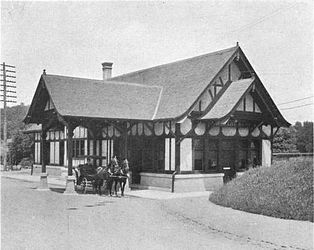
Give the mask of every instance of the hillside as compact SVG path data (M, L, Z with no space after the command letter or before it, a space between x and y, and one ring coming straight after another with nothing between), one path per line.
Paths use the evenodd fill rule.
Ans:
M275 163L272 167L264 167L249 170L240 177L233 180L211 195L209 199L216 204L248 212L260 214L287 219L304 220L313 221L313 160L308 159L306 160L299 160L283 161Z
M23 119L24 119L27 113L29 106L26 106L22 104L20 105L13 106L7 108L7 133L8 139L13 138L13 136L17 131L25 128L25 124L23 123ZM4 113L2 108L1 110L1 124L2 126L3 125ZM1 135L1 139L3 139L3 128L1 125Z

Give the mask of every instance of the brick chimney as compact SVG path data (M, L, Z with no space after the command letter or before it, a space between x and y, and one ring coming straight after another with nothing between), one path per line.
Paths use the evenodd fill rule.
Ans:
M103 64L102 62L103 69L102 67L103 71L103 80L105 80L112 77L112 67L113 63L109 62L104 62Z

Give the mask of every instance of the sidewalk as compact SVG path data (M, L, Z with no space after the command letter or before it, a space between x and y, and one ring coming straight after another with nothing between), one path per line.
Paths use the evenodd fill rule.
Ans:
M20 180L31 182L37 182L39 185L40 180L40 176L38 175L31 175L29 169L25 170L17 171L5 171L1 172L1 176L7 178L15 179ZM47 181L48 179L48 186L57 186L63 188L65 188L66 184L66 180L64 176L48 176Z
M125 193L129 196L137 197L142 198L158 200L165 200L178 198L193 197L200 197L204 196L208 197L210 193L209 191L202 192L180 193L173 193L164 191L152 190L143 190L135 189ZM1 176L8 178L21 180L31 182L39 183L40 179L40 175L30 175L30 170L24 170L20 171L15 171L1 172ZM66 184L66 176L48 176L47 181L48 179L48 187L56 187L65 188Z
M169 213L188 223L195 223L205 228L211 232L225 235L225 237L247 241L260 247L274 249L314 249L314 223L307 221L288 220L250 213L229 208L217 205L209 201L207 197L200 197L196 198L191 198L172 200L164 202L164 208Z

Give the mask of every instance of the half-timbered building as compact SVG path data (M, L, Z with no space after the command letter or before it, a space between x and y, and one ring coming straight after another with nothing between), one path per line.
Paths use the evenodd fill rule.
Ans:
M41 165L42 174L41 178L44 183L47 177L47 166L67 167L69 179L71 182L72 167L85 162L88 156L92 156L96 165L107 165L114 154L120 159L128 158L132 172L132 183L181 191L211 190L222 184L222 169L229 166L239 172L256 165L271 166L272 140L279 127L285 127L290 125L281 114L248 60L237 43L237 46L208 54L114 77L111 76L112 63L103 63L103 80L97 80L46 74L42 74L25 121L42 125L40 130L32 130L35 134L35 163Z

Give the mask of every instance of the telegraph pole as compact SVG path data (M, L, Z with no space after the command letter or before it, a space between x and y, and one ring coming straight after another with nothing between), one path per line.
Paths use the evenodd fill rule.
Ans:
M8 93L15 93L16 95L16 90L12 90L12 89L16 89L16 81L13 79L16 79L15 72L16 74L15 67L16 66L9 65L4 62L0 65L2 66L1 71L1 75L2 79L0 79L1 83L0 87L1 86L0 90L2 99L0 101L3 102L4 117L3 122L3 136L4 140L3 147L4 150L3 161L4 170L7 170L7 153L8 149L7 144L7 103L16 103L16 100L17 96L15 95L8 95Z

